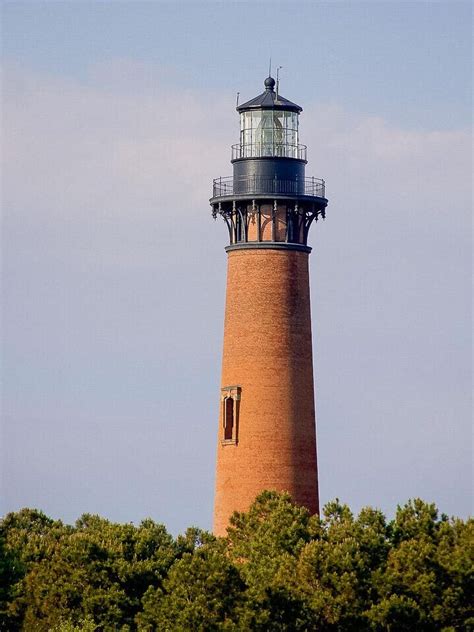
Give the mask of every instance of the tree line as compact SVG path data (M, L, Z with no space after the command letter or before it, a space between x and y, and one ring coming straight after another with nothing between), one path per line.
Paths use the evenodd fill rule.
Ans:
M397 508L394 519L389 521L380 510L367 507L355 517L349 508L337 500L326 504L321 516L310 516L307 510L292 503L289 495L263 491L246 513L234 513L226 538L218 538L196 527L173 539L164 526L148 518L139 525L113 523L99 516L85 514L72 526L50 518L38 510L26 509L6 515L0 523L0 629L4 631L119 632L248 632L334 632L441 632L474 631L472 600L474 593L474 521L440 516L435 506L417 499Z

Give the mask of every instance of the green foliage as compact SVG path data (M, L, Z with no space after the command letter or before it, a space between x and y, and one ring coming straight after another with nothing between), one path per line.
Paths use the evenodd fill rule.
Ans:
M225 539L193 527L184 534L173 539L163 526L147 519L139 525L113 523L98 516L84 514L73 527L51 519L39 511L26 509L7 515L0 524L0 631L102 632L214 632L352 632L474 632L474 616L470 599L474 592L474 522L439 516L435 506L416 499L397 509L394 520L388 522L380 511L367 507L356 516L337 500L327 504L321 517L309 515L306 510L293 504L288 495L263 491L246 513L235 513Z
M134 617L141 608L141 599L149 586L158 586L176 558L177 545L163 527L148 519L139 526L114 524L97 516L83 515L73 528L51 521L47 524L40 514L41 521L33 512L28 516L25 509L18 514L9 514L4 520L0 531L7 543L7 552L22 561L21 572L17 572L17 581L11 590L11 598L4 616L7 630L51 630L65 619L76 626L81 619L94 621L102 631L134 628Z
M63 620L56 626L52 628L51 632L95 632L98 627L94 622L92 618L88 617L80 620L76 624L70 621Z
M143 601L143 614L137 617L140 630L159 630L165 632L188 632L202 630L236 630L236 622L245 587L237 569L228 558L224 546L215 542L199 548L193 553L185 553L181 559L176 561L162 587L148 590Z
M234 513L228 531L229 554L241 567L247 582L256 588L271 584L278 583L282 568L286 569L298 555L302 547L310 540L312 532L317 529L318 518L310 518L309 512L304 508L292 504L288 494L278 494L274 492L264 492L257 497L247 513Z

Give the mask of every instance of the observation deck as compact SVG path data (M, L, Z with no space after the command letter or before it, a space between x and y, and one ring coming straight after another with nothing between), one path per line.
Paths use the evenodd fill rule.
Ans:
M280 179L276 177L248 174L249 175L220 177L213 180L213 196L210 203L221 201L225 198L241 199L255 196L259 198L294 198L320 198L325 199L325 180L313 177L289 179Z

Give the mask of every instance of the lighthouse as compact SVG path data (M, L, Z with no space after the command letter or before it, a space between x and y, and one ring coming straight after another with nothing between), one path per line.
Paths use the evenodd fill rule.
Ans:
M233 176L215 178L210 202L214 218L222 217L228 230L225 320L218 422L214 522L214 534L224 535L232 512L247 510L257 494L264 490L288 491L295 502L318 514L319 509L309 272L309 253L308 236L311 225L324 217L327 204L324 180L306 176L307 148L299 142L299 117L303 108L281 96L273 78L264 79L264 93L236 107L240 117L240 141L232 147Z

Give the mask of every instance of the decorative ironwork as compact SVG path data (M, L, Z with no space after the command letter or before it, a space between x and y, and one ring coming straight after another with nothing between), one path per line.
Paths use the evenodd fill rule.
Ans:
M228 229L230 246L263 247L270 244L279 244L282 248L297 244L306 246L310 227L312 222L325 217L325 202L320 204L312 202L305 203L283 204L276 200L265 203L238 203L234 200L227 202L224 207L220 203L213 206L213 215L215 219L219 214L226 223ZM249 238L249 225L251 221L256 223L255 238ZM271 237L263 238L263 226L269 222ZM279 233L277 236L277 222L279 226Z

